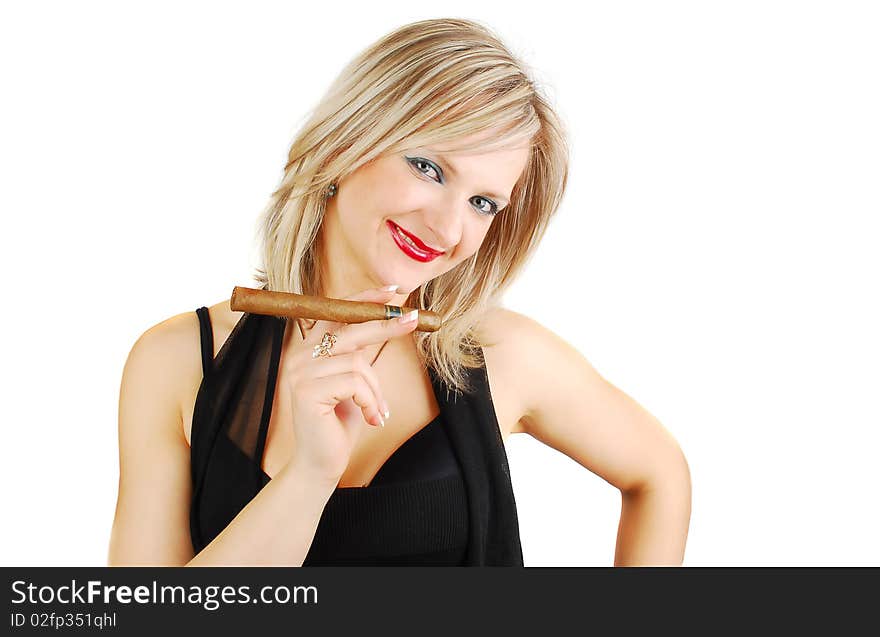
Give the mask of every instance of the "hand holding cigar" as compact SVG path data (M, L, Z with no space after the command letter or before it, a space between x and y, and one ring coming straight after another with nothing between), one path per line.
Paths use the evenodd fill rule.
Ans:
M374 320L383 320L400 316L415 308L403 307L363 301L354 301L324 297L235 286L230 299L231 310L272 316L335 321L345 323L359 323ZM420 309L415 330L424 331L437 331L441 326L441 316L435 312Z

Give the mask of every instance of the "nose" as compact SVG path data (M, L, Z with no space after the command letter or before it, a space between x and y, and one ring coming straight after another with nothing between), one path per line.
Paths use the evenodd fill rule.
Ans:
M429 237L424 238L435 246L444 249L447 255L461 240L466 210L445 198L429 209L426 219L426 225L430 233Z

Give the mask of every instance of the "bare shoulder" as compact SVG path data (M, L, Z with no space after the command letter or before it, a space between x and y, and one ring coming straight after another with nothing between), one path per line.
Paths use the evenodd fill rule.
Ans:
M196 311L192 310L173 315L155 324L144 331L132 347L126 363L126 367L138 366L160 385L153 389L175 404L182 417L201 383L202 377L200 325ZM215 355L234 325L238 313L230 311L228 299L208 307L212 327Z
M132 347L126 363L126 369L135 365L144 370L157 385L154 390L179 407L193 381L201 375L199 326L197 314L193 311L174 315L155 324L144 331Z
M532 319L518 312L502 307L494 307L484 314L478 326L478 332L488 347L494 347L497 340L499 346L510 345L516 338L524 335L528 331L541 326Z
M528 405L525 399L527 395L525 384L528 380L527 375L521 373L525 361L529 360L528 355L523 349L525 342L530 340L532 333L541 326L525 315L503 307L495 307L484 314L476 330L482 345L490 387L502 435L525 432L523 420L527 413Z
M227 339L232 330L243 315L243 312L235 311L231 310L229 298L226 298L208 307L212 327L214 346L214 350L213 355L216 356L223 344Z
M497 310L488 317L487 336L502 342L496 349L484 348L489 368L490 351L495 358L492 367L515 396L518 412L524 411L518 422L521 431L569 457L625 493L669 484L684 494L689 487L689 469L680 446L661 422L634 399L606 379L578 348L558 334L529 317L507 310Z
M572 359L577 359L579 367L593 369L574 347L554 332L537 321L523 314L506 308L498 307L486 313L480 323L477 331L484 343L483 349L490 378L495 377L498 382L490 383L494 398L496 383L511 405L511 418L515 417L515 422L510 426L509 433L533 433L529 426L535 409L552 394L547 389L547 384L560 384L559 374L548 374L547 370L566 369Z
M187 358L184 364L188 372L182 383L184 390L181 399L182 427L185 439L190 443L193 410L198 392L203 379L200 326L197 313L194 311L182 314L182 330L187 333L182 337L187 339L188 345L180 350ZM228 298L207 307L212 339L211 359L215 358L243 313L230 310L230 300Z

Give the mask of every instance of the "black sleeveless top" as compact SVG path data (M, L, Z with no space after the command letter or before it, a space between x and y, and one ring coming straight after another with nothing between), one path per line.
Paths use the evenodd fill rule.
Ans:
M367 487L337 487L327 502L303 566L337 565L523 565L518 526L506 458L488 388L484 367L470 380L477 390L468 397L470 408L460 398L452 403L436 375L428 368L441 413L395 450ZM194 407L191 437L191 466L193 495L190 512L191 539L196 554L211 542L271 479L261 468L286 323L284 318L244 313L214 360L212 331L206 306L197 309L201 331L203 376ZM491 442L491 453L480 453L485 446Z

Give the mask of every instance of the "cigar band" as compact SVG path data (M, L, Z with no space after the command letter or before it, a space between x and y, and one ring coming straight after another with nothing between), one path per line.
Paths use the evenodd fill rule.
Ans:
M395 318L403 315L403 311L401 307L388 305L384 305L385 315L385 319Z

